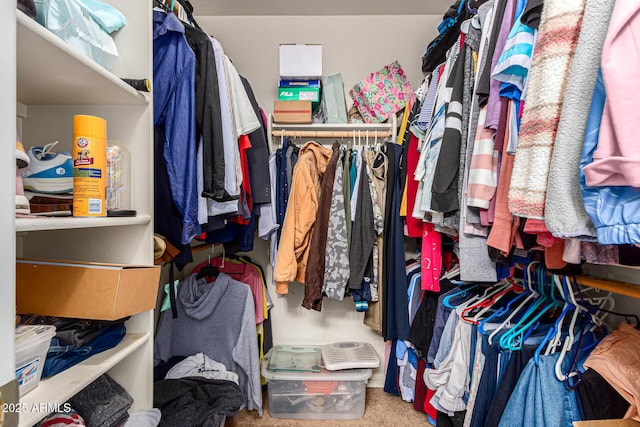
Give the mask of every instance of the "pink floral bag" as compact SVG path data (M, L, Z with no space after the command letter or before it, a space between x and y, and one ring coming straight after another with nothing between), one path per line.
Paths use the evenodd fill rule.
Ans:
M406 75L397 60L374 73L371 73L368 77L356 84L349 92L354 102L354 105L367 123L376 123L385 121L394 114L403 109L407 104L408 100L413 100L415 95L410 84L407 80Z

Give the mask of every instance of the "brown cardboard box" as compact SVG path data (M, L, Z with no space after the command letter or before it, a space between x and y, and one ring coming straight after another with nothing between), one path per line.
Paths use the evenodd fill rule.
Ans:
M310 100L300 100L296 101L288 100L274 100L274 123L284 123L305 124L312 123L312 105Z
M115 320L155 308L160 271L160 267L116 264L106 264L40 260L20 260L16 261L16 312L22 314L32 313L41 315L102 320Z

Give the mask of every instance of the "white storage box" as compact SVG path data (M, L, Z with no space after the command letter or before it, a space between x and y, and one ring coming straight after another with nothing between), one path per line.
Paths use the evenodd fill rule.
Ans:
M372 369L354 369L338 371L331 371L321 368L319 372L289 371L273 371L268 369L269 362L273 349L264 356L262 363L262 374L268 382L268 407L270 415L275 418L302 419L325 419L329 420L344 419L356 419L364 416L366 395L366 384L372 373Z
M314 44L281 44L279 47L279 65L280 75L281 79L306 80L320 79L322 75L322 45Z
M18 382L19 392L21 396L37 387L41 377L46 357L50 344L51 340L55 335L55 327L48 325L31 325L27 326L18 326L15 331L16 373L16 378Z

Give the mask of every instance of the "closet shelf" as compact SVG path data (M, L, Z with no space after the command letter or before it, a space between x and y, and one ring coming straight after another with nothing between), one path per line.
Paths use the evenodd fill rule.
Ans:
M17 101L29 105L145 105L149 102L146 97L79 51L62 40L22 12L17 10Z
M134 225L143 225L151 223L151 216L147 214L143 214L135 217L91 218L65 217L45 217L23 218L16 218L15 223L15 228L16 232L23 232L68 229L91 228L110 227Z
M40 407L41 404L56 403L63 403L118 363L148 342L150 338L150 333L131 333L126 335L120 344L109 350L98 354L55 376L42 380L35 389L20 398L20 403L27 408ZM20 414L20 427L32 426L48 414L47 408L40 411L32 411Z

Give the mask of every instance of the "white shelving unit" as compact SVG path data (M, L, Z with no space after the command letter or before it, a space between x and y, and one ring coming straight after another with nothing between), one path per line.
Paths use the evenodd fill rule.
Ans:
M25 14L17 11L17 37L18 41L17 58L18 81L17 88L18 99L25 104L57 105L92 104L96 105L113 104L144 104L148 101L143 95L95 62L88 60L85 55L70 46Z
M9 23L0 26L0 35L10 46L0 60L0 88L4 95L0 105L0 146L5 164L0 179L7 183L0 191L0 239L11 248L0 250L0 261L5 285L0 312L0 386L9 381L14 374L15 257L45 258L52 259L153 265L153 125L152 102L150 94L142 94L123 82L121 78L152 78L152 5L150 0L106 0L125 14L128 25L113 36L120 53L112 71L108 71L16 9L16 0L0 5L0 24ZM138 216L126 218L14 218L15 171L14 148L17 127L21 129L22 141L26 148L58 140L57 151L72 151L73 116L77 114L95 115L106 119L108 143L115 142L126 147L131 156L133 208L137 210ZM21 403L41 405L63 403L102 374L107 372L135 398L131 412L152 407L153 355L153 311L133 315L127 322L127 335L118 346L95 356L53 377L41 381L37 388L22 397ZM31 426L46 416L46 412L34 412L20 414L19 426ZM16 111L20 112L21 118L16 119Z
M44 402L64 402L107 371L121 362L135 351L144 346L149 339L149 334L145 333L138 334L132 333L127 335L119 345L82 362L77 365L72 369L63 372L53 377L42 380L38 388L22 397L21 403L30 408L40 405ZM23 415L19 424L30 426L38 422L43 416L38 412L32 412Z
M151 223L151 216L147 214L143 214L133 217L93 218L55 217L16 218L15 232L21 232L36 231L57 230L83 228L114 227L132 225L143 225Z

